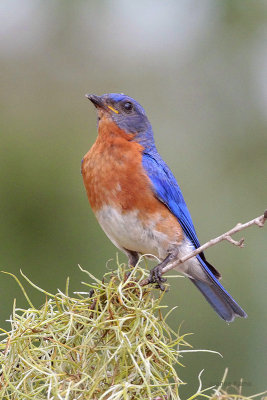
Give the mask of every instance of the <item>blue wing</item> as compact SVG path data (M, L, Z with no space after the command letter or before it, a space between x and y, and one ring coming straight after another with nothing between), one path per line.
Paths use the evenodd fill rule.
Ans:
M201 247L196 234L190 214L188 210L178 183L170 170L155 150L152 154L144 152L142 162L144 168L150 179L156 197L168 207L171 212L175 215L182 227L184 232L195 248ZM212 265L207 262L203 253L196 256L199 261L202 268L205 272L207 277L207 281L202 281L198 279L190 279L194 283L218 314L226 321L232 321L236 315L246 318L246 313L236 302L218 281L220 274Z
M147 173L152 183L155 194L161 202L165 204L176 217L180 223L187 237L191 241L195 248L201 247L189 212L187 207L180 188L175 178L166 163L163 161L158 153L148 154L150 153L143 153L143 161L142 159L143 166Z
M158 153L154 151L153 153L148 153L144 152L142 162L143 166L147 173L151 181L156 197L168 207L178 220L185 234L195 248L201 247L189 212L187 207L180 188L174 176L168 166L162 159ZM216 278L220 278L221 275L206 259L202 251L198 256L203 267L208 273L211 272Z

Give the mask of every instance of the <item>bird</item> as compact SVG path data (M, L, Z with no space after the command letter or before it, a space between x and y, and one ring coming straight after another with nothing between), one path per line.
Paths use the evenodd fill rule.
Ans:
M136 100L122 93L109 93L99 96L92 94L85 95L96 107L97 117L98 135L96 141L83 158L81 169L84 184L91 207L102 229L114 245L128 256L129 265L133 267L137 264L140 256L149 254L158 258L160 262L150 271L149 283L154 283L162 290L166 289L163 283L167 280L162 275L162 268L201 246L199 242L190 214L179 186L173 174L158 152L155 143L152 127L144 109ZM221 274L207 261L203 252L174 268L189 278L202 294L218 315L225 321L230 322L237 317L248 317L245 312L225 289L219 281Z

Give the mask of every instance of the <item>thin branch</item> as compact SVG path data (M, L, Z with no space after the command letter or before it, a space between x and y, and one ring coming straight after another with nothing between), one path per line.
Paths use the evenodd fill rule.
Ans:
M238 247L243 248L244 246L244 238L238 241L234 240L231 236L253 225L256 225L263 228L265 222L267 218L267 210L265 210L264 214L250 221L243 224L239 223L233 228L227 232L207 242L203 245L181 258L173 261L163 268L162 273L163 274L173 269L186 261L202 252L208 248L214 246L220 242L225 240L229 242ZM142 281L141 284L143 286L149 283L148 278Z

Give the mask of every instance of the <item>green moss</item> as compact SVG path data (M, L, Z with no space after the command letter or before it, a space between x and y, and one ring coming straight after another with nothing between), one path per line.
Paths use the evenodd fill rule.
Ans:
M81 399L104 400L126 400L179 399L179 388L182 383L177 372L180 365L179 349L191 346L185 341L186 336L172 330L167 323L162 314L162 301L164 294L154 290L150 286L141 288L140 283L147 273L138 265L131 271L119 264L116 270L105 274L102 282L86 271L82 270L90 279L90 283L83 283L94 293L76 293L75 297L69 296L67 283L65 293L59 292L55 295L46 292L30 282L28 278L24 278L47 296L43 306L37 309L32 304L20 282L19 283L29 303L29 308L24 310L14 306L11 318L11 328L9 332L2 331L0 346L1 377L0 384L0 398L6 400L34 399L67 400ZM200 384L198 392L190 398L227 398L218 391L209 396L203 391Z

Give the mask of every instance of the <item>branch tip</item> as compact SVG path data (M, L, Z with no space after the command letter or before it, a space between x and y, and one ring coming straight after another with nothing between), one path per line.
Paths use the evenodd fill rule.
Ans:
M267 210L265 210L264 214L261 216L255 219L255 224L259 226L259 227L263 227L267 218Z

